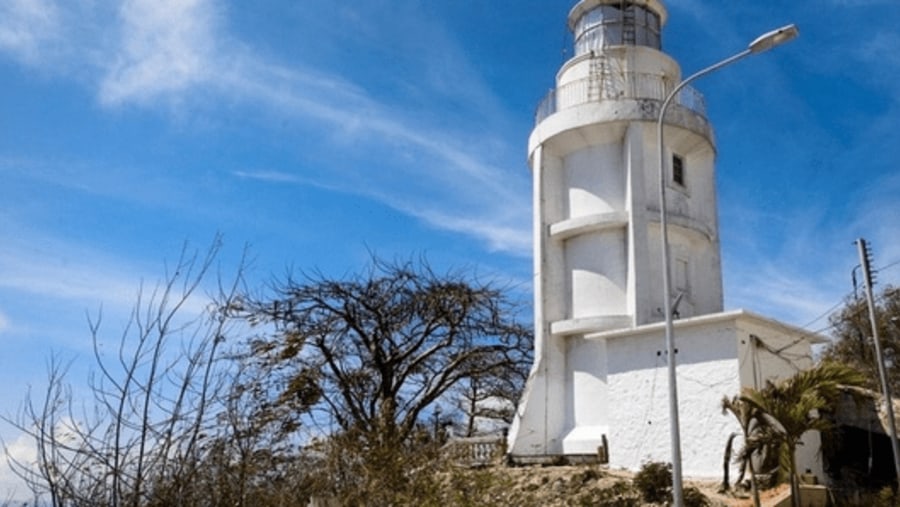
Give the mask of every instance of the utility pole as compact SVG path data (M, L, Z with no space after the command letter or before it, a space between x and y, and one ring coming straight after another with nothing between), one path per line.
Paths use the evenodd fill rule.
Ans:
M436 442L440 443L441 440L440 435L440 426L441 422L440 419L441 413L441 409L440 405L436 405L433 414L433 435Z
M868 306L877 365L888 419L897 483L900 487L900 448L898 448L898 440L892 399L882 354L878 330L872 285L871 258L866 241L860 237L857 241L865 286L865 290Z

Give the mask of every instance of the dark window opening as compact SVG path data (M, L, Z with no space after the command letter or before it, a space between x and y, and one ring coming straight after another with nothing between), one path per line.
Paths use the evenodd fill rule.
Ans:
M673 155L672 160L672 178L675 183L684 187L685 183L684 165L683 158L677 155Z
M890 437L877 430L869 430L842 425L836 428L827 439L823 437L822 450L825 471L839 488L851 484L856 490L867 489L876 491L895 482L896 474L893 466ZM869 424L878 427L878 422ZM870 409L874 412L878 409Z

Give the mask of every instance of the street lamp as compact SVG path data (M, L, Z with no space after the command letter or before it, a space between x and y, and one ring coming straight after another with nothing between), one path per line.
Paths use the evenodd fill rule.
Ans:
M681 81L668 95L662 103L657 120L658 142L660 226L661 230L663 286L663 303L665 322L665 337L668 359L668 373L673 489L674 506L683 507L683 492L676 378L675 352L673 322L673 308L670 289L671 279L667 222L666 197L665 193L666 183L664 160L663 121L667 110L671 102L684 87L695 80L749 55L760 53L797 38L799 31L793 23L784 27L765 33L751 42L745 50L704 69Z

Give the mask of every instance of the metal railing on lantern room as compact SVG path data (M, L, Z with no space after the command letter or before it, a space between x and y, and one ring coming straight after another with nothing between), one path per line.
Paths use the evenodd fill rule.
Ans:
M650 99L662 102L666 97L672 88L672 84L657 74L626 72L618 72L579 79L551 90L540 102L535 113L535 125L557 112L572 107L589 103L626 99ZM675 102L706 119L706 105L703 96L694 88L686 87L679 92Z

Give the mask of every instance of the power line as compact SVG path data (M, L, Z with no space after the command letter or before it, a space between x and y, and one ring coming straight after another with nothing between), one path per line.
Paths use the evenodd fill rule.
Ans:
M839 307L844 304L851 295L855 295L855 291L847 293L836 303L812 320L804 325L800 326L803 330L808 330L810 326L822 319L830 315ZM897 260L874 270L876 272L886 270L895 266L900 265L900 260ZM898 288L894 288L889 291L884 292L875 299L880 300L898 290ZM834 327L833 325L829 325L813 333L818 333Z

